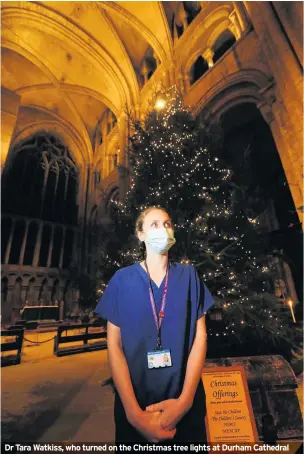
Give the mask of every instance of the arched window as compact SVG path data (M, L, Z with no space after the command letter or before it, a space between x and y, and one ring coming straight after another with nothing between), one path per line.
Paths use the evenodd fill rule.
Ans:
M11 165L6 171L3 179L2 200L2 213L9 213L57 222L64 222L75 223L77 218L76 194L78 181L78 173L76 165L67 148L55 137L44 134L39 134L17 145L12 152L13 159ZM67 210L70 214L66 216Z
M207 72L209 68L207 61L201 56L200 55L193 65L190 71L190 83L191 85L201 78L203 74Z
M212 47L213 53L214 51L213 62L215 63L231 48L236 41L236 39L234 35L229 30L225 30L218 38Z
M157 63L154 52L153 48L150 46L147 50L145 54L144 58L141 64L141 67L140 72L143 78L144 79L142 81L144 85L151 77L154 73L157 68Z

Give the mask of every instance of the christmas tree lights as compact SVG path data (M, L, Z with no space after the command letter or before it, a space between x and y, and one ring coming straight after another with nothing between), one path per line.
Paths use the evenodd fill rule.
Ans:
M264 341L274 344L280 340L288 343L291 338L288 312L280 311L280 303L273 293L273 273L257 232L258 219L247 215L247 201L233 180L233 172L221 164L208 127L192 116L184 104L175 86L161 93L157 110L154 99L143 123L132 121L132 134L129 139L130 186L124 203L111 200L112 226L106 233L110 238L100 256L100 266L101 294L108 278L120 267L129 265L143 258L134 234L135 220L140 212L149 206L160 206L166 209L172 218L177 244L170 252L170 260L193 265L216 299L216 308L222 310L225 326L221 331L207 330L210 336L236 338L239 342Z

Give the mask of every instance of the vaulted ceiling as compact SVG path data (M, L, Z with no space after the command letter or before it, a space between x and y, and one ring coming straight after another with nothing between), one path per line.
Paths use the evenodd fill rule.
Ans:
M2 64L2 83L9 90L26 92L26 87L38 87L36 103L40 104L43 97L43 108L47 102L51 103L50 92L46 92L47 85L54 88L64 87L64 92L75 91L76 87L83 88L81 96L87 96L98 101L94 105L101 112L105 105L116 113L125 104L138 102L140 83L140 66L149 48L161 62L168 62L172 54L172 40L164 8L161 2L49 2L2 2L2 44L4 48ZM38 93L43 88L44 94Z
M59 2L8 2L2 2L2 85L21 96L21 105L23 109L37 109L42 114L65 119L86 134L89 141L92 137L97 123L108 107L116 115L128 105L137 105L140 101L140 90L142 86L141 66L146 54L153 55L160 65L167 66L172 60L172 39L168 22L172 16L173 2L75 2L71 1Z

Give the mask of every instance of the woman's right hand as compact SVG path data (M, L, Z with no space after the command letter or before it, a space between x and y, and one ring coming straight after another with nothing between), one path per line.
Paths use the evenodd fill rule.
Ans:
M177 429L170 430L166 430L161 427L160 422L162 412L157 412L149 413L143 410L134 420L130 422L138 432L142 434L144 438L151 442L157 443L163 440L172 439L175 435Z

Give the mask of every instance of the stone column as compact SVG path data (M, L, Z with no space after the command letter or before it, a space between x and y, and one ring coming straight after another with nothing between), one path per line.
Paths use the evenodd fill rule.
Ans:
M207 48L203 54L202 55L203 58L207 61L209 68L213 67L214 63L213 60L214 53L211 48Z
M184 33L187 28L188 28L187 15L186 11L182 7L180 14L180 19L181 19L184 30Z
M189 74L188 73L184 75L184 81L185 91L189 91L191 87Z
M272 111L275 121L271 121L271 127L295 204L297 209L303 204L302 200L303 180L302 176L303 170L303 162L302 158L303 146L303 127L302 123L303 109L302 103L303 95L303 86L302 71L297 58L272 8L270 2L244 2L258 38L260 48L261 58L266 61L272 73L276 86L276 94L277 102L272 106ZM298 209L298 215L302 221L303 213ZM265 114L260 105L261 113Z
M6 250L4 261L5 264L8 264L9 260L9 258L11 250L12 243L15 227L16 220L14 219L12 219L12 225L10 234Z
M235 10L229 15L229 17L231 24L229 28L236 38L237 39L239 39L241 36L241 28L239 23L238 16Z
M62 243L61 250L60 254L59 267L61 270L63 263L64 252L65 244L66 230L66 226L64 229L63 227Z
M14 285L10 284L8 286L7 298L6 307L7 308L6 317L11 323L13 322L12 317L13 313L14 301L13 295L14 297Z
M53 247L54 234L55 226L53 225L51 225L51 236L49 248L47 262L47 268L49 268L51 267L51 263Z
M243 31L247 30L250 26L246 13L243 6L243 2L238 1L234 1L233 3L234 9L236 13L241 29L241 31Z
M4 87L1 87L1 168L3 169L6 162L11 141L14 131L17 119L21 97L15 93Z
M148 80L148 70L147 65L145 59L142 64L141 70L141 74L144 78L144 83L145 85Z
M41 222L38 229L37 238L35 248L33 261L33 265L34 267L38 267L39 261L40 250L41 246L42 232L43 226L43 222Z
M293 144L289 142L288 138L284 133L284 129L280 120L280 111L278 114L278 110L284 109L284 106L274 102L274 86L268 86L267 91L265 88L259 92L262 93L262 101L257 105L264 119L269 126L272 132L284 170L285 174L294 202L296 209L303 205L302 186L300 183L300 178L299 174L303 165L298 167L297 162L291 158L293 152L292 148ZM303 212L299 209L297 212L301 223L303 220Z
M127 175L128 161L127 155L128 137L128 118L124 112L120 114L119 123L119 133L120 133L119 137L120 157L121 158L120 162L122 167L120 177L120 200L121 202L125 200L126 195L128 188L128 179Z
M153 52L153 56L156 62L157 67L159 66L161 62L158 56L154 50Z
M29 225L30 220L26 220L26 226L24 235L23 240L19 257L19 265L23 265L24 256L25 252L25 249L27 240Z
M23 285L21 288L21 294L20 298L21 302L19 303L20 307L24 307L26 299L27 291L28 291L28 287L27 285Z
M178 73L177 78L177 83L182 94L185 92L185 87L182 73Z

